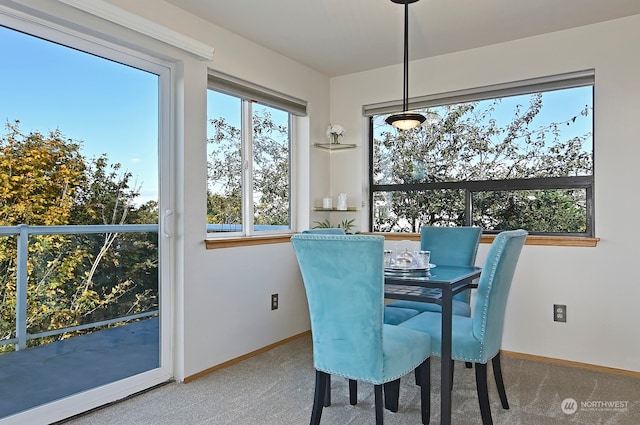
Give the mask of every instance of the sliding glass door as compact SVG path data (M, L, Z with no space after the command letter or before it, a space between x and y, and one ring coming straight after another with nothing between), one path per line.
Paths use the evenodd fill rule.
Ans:
M171 256L168 232L160 229L160 217L170 217L169 192L160 179L168 132L171 68L161 63L66 32L62 33L47 27L15 20L0 13L0 43L5 66L0 67L0 114L3 129L0 140L0 363L0 419L25 423L54 421L160 383L171 378L169 344L167 287Z

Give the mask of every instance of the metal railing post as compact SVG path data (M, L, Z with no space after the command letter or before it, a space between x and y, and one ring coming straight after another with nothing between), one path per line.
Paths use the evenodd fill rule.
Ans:
M16 345L16 351L27 347L27 312L28 256L29 230L29 226L24 224L16 226L20 229L17 244L17 275L16 298L16 337L18 341Z
M467 188L465 190L465 216L464 220L465 226L473 226L473 192Z

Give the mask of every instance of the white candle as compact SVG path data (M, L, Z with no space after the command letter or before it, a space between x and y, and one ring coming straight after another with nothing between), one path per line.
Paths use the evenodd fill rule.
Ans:
M333 205L333 198L331 197L324 197L323 200L323 209L332 209Z

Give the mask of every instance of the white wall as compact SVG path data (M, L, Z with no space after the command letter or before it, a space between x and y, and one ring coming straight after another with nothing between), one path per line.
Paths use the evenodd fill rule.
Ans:
M636 371L640 371L640 330L640 309L636 306L640 295L640 277L635 270L640 232L635 225L635 213L640 209L640 199L634 195L640 182L637 163L640 152L638 140L640 107L640 56L636 53L640 40L640 16L627 18L410 63L410 96L419 96L587 69L595 69L595 235L601 239L596 248L525 246L521 258L508 303L503 349L525 353ZM361 110L362 105L397 99L401 96L402 73L400 65L331 79L331 121L344 125L352 141L364 147L344 154L332 153L331 172L333 193L346 191L358 198L354 202L365 200L361 178L366 171L367 150ZM567 304L567 323L552 322L552 304ZM483 262L488 246L481 246L478 263Z

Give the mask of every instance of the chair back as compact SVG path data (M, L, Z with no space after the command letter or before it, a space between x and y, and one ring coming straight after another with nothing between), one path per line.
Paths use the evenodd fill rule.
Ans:
M308 301L312 333L314 366L317 370L358 380L378 379L383 373L382 339L384 294L383 253L384 236L296 234L291 239L301 272Z
M482 233L481 227L451 227L423 226L421 229L421 249L431 251L430 262L437 265L470 266L475 265L476 256ZM469 304L471 290L467 290L453 296L455 299Z
M480 341L484 348L481 352L483 358L481 363L493 358L499 351L503 332L505 311L508 295L520 254L528 233L521 230L506 231L499 233L494 240L490 248L479 279L474 314L472 320L472 329L474 337Z
M423 226L421 229L421 249L431 251L430 262L437 265L470 266L474 266L478 247L480 242L482 231L481 227L451 227Z
M316 228L312 229L308 229L301 232L304 234L324 234L341 235L345 235L346 233L344 229L342 228Z

